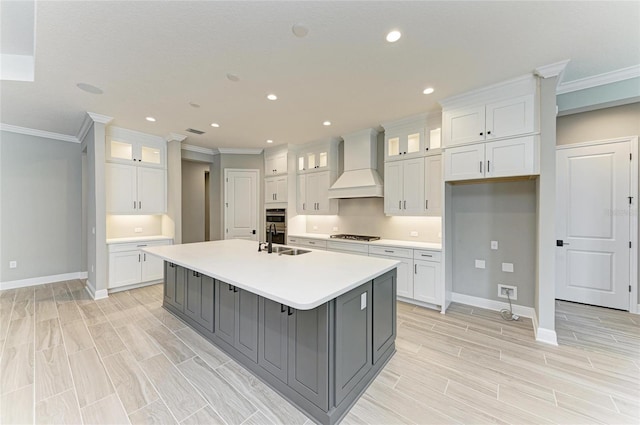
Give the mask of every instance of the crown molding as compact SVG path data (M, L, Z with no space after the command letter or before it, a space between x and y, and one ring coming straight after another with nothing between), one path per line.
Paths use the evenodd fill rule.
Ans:
M109 123L113 120L113 117L111 117L87 111L87 113L91 118L94 122L105 124L105 125Z
M487 102L502 98L529 94L535 92L536 86L536 76L532 73L508 80L456 95L443 99L439 101L440 105L445 109L453 108L461 106Z
M220 148L216 149L218 150L220 154L244 154L249 155L260 154L263 152L263 148L248 149L242 148Z
M169 142L175 141L182 142L187 138L187 136L175 133L169 133L165 138L166 141Z
M536 68L534 72L538 77L544 78L559 77L557 81L562 81L562 76L567 66L570 61L570 59L565 60L550 64L541 66Z
M640 78L640 64L629 67L601 74L576 80L562 83L558 86L557 94L563 94L595 87L614 83L634 78Z
M182 144L180 149L184 150L199 153L210 155L216 155L220 153L217 149L204 148L199 146L192 145L186 144Z
M22 127L1 123L0 124L0 130L15 133L28 135L40 137L55 140L74 143L80 143L80 139L74 136L40 130Z

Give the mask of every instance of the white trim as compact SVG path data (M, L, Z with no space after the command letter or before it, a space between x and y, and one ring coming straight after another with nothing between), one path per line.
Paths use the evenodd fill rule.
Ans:
M57 282L78 279L86 279L88 274L85 272L76 272L72 273L69 273L37 277L11 281L0 282L0 290L19 288Z
M557 338L557 334L554 330L546 329L547 328L534 327L536 335L536 341L544 343L555 346L558 346Z
M635 136L626 136L628 137L623 137L611 139L602 139L593 141L576 143L564 144L556 146L556 150L570 149L577 148L587 147L599 145L616 143L629 142L633 143L634 139L636 144L639 137Z
M169 133L165 138L165 139L167 142L176 141L180 142L184 141L187 137L187 136L175 133Z
M635 307L636 305L636 307L635 311L631 311L630 313L635 314L640 314L640 304L635 305L634 303Z
M557 116L571 115L586 112L626 105L640 102L640 96L631 97L600 103L596 103L579 107L568 109L564 109L558 112Z
M591 88L614 83L634 78L640 77L640 65L635 65L630 67L629 67L589 77L562 83L558 87L556 91L557 94L563 94Z
M113 120L113 117L108 116L91 112L87 111L87 113L94 122L105 124L105 125L109 123Z
M83 122L79 130L77 137L80 142L82 142L86 136L94 122L90 115L86 114L84 118Z
M162 143L166 144L167 140L163 137L134 130L127 129L119 127L111 126L106 130L106 135L115 138L121 138L130 141L156 143Z
M571 59L565 59L565 60L558 62L540 66L535 69L535 74L540 77L545 78L558 77L558 85L559 85L567 65Z
M193 145L187 144L182 144L180 149L184 150L199 153L211 155L216 155L220 153L217 149L211 149Z
M108 293L107 289L103 289L101 290L95 291L92 285L90 285L88 281L86 285L85 284L85 289L92 299L97 300L108 298Z
M34 136L67 142L76 143L80 143L80 139L79 139L74 136L51 132L47 131L28 128L16 126L8 124L0 123L0 130L15 133L29 135Z
M485 103L496 99L505 98L535 93L537 81L535 75L531 74L527 74L522 76L467 92L449 97L437 102L445 109L455 108L459 106Z
M451 292L451 301L464 304L496 311L506 308L509 309L509 304L501 301L492 300L459 293ZM511 303L513 313L523 317L532 318L535 316L535 312L534 308Z
M640 218L639 210L638 206L639 202L638 198L640 194L638 186L639 172L639 158L640 154L638 142L638 136L630 137L630 150L632 154L632 160L630 166L630 192L629 196L633 196L630 208L630 239L631 243L630 256L630 279L631 291L629 295L629 312L639 314L640 310L638 310L638 292L640 288L638 288L639 283L638 262L638 226Z
M247 148L220 148L216 149L218 150L220 154L245 154L249 155L254 154L260 154L264 151L263 150L262 148L255 148L251 149Z

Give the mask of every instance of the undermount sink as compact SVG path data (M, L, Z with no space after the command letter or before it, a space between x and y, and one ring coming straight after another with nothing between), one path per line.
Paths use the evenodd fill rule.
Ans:
M310 250L306 250L293 248L289 248L286 250L279 251L279 255L286 255L295 256L311 252Z
M292 248L285 246L277 245L273 245L272 248L272 252L275 253L280 253L284 251L292 250L294 248Z

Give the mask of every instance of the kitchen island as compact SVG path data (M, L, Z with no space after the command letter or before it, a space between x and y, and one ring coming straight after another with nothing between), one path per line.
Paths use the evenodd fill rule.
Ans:
M291 252L272 253L258 252L258 243L244 240L228 240L190 244L152 247L144 250L165 260L164 307L184 321L240 363L313 419L322 424L335 424L344 416L395 352L396 320L396 261L384 259L313 250L293 256Z

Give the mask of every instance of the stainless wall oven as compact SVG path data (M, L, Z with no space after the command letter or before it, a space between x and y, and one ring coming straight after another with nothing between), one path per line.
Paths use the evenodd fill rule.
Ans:
M268 239L268 234L270 225L275 224L276 234L272 236L272 242L278 244L286 244L286 209L282 208L275 208L273 209L266 209L266 213L265 216L266 220L265 231L265 241L269 240Z

